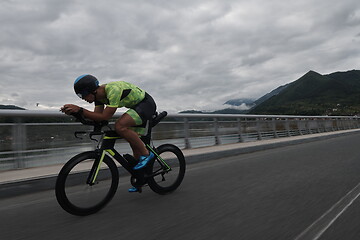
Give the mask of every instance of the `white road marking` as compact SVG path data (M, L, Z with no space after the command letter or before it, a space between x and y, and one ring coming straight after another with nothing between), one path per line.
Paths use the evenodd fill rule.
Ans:
M298 236L293 240L315 240L319 239L324 232L335 222L360 195L360 183L349 192L335 204L326 212L319 218L307 228Z

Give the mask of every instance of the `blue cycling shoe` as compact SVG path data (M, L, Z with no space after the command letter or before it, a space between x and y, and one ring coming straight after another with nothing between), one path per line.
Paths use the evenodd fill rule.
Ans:
M141 156L138 164L132 169L137 170L138 170L145 167L148 163L148 162L154 158L154 154L150 151L150 154L147 156Z
M131 187L133 188L129 188L128 191L129 193L138 192L139 192L139 189L135 187Z

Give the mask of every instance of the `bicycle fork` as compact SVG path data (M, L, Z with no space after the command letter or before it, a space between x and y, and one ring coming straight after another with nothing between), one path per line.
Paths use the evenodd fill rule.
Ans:
M93 164L86 182L88 184L91 186L93 186L95 183L96 185L96 179L100 170L100 167L106 154L106 152L104 149L101 153L100 150L97 150L96 153L96 158Z

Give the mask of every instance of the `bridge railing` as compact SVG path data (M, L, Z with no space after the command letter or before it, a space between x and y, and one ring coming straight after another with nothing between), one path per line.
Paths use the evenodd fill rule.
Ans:
M185 149L233 143L237 143L318 133L360 128L360 119L356 116L298 116L276 115L250 115L216 114L169 114L167 118L158 125L153 131L153 138L156 145L166 141ZM76 139L73 134L75 131L92 129L70 120L70 117L58 112L21 110L1 110L0 115L0 170L19 169L47 165L62 164L79 152L94 149L95 143L86 138ZM131 150L126 142L120 140L116 147L121 153L131 153ZM121 113L114 116L119 117Z

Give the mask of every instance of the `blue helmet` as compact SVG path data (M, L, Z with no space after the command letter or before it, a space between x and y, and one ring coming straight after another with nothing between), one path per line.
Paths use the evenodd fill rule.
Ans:
M74 83L74 89L76 93L80 98L84 98L89 94L93 94L95 90L99 87L99 82L96 77L95 77L91 75L85 74L86 75L82 75L77 78Z

